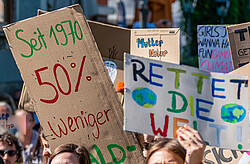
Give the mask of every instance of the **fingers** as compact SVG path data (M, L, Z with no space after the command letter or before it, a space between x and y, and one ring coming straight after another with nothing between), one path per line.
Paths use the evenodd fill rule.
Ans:
M178 129L177 133L178 135L178 139L180 143L183 147L187 149L191 146L194 147L196 146L198 141L197 140L196 138L191 135L193 134L183 128L179 128L181 129Z
M205 143L202 138L198 132L199 131L197 131L186 125L185 124L184 128L182 127L177 130L178 138L178 140L182 146L186 149L189 149L187 148L191 146L194 147L198 147L202 148L205 147Z
M196 137L194 136L196 135L194 135L190 132L189 131L184 129L185 128L180 128L177 132L183 139L190 142L191 143L197 143L198 141Z
M190 142L188 142L183 138L182 138L179 134L177 139L183 148L187 150L188 149L190 149L188 148L192 145L188 143Z
M206 145L202 138L198 132L192 128L186 125L185 126L180 128L177 131L179 144L180 143L185 150L186 148L186 157L185 159L186 163L199 163L202 161L205 148L206 148Z
M188 125L184 125L184 128L192 133L201 141L203 141L203 140L198 131L196 130L195 130L189 126Z

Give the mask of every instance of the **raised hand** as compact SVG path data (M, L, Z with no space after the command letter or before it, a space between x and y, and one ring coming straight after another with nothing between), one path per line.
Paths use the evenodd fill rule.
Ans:
M198 164L202 163L203 156L206 145L199 133L199 132L190 127L186 125L183 126L185 127L182 127L177 130L178 140L181 145L186 149L186 156L185 163L188 164Z

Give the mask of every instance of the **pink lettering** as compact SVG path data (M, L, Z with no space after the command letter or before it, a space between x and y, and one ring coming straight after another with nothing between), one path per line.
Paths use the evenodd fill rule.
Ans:
M217 58L221 59L222 58L226 59L231 57L231 55L230 50L222 51L217 51L215 48L212 52L212 59L217 59Z
M204 60L201 65L200 69L203 70L207 70L203 68L203 66L207 61L208 60Z

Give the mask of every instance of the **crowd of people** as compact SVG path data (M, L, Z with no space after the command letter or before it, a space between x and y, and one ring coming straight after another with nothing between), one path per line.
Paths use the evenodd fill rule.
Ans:
M42 127L37 128L34 112L27 111L23 109L18 109L14 112L10 105L4 102L0 102L0 113L9 114L11 116L15 115L15 120L17 120L16 127L9 130L0 130L0 163L9 164L19 163L52 164L90 164L91 162L89 152L84 146L68 143L61 145L52 152L50 149L49 144L43 132ZM171 163L184 164L182 163L194 164L198 164L202 162L203 154L206 146L203 140L197 131L186 125L182 127L177 130L178 138L176 139L169 139L150 136L153 139L149 142L144 142L142 149L148 151L145 154L146 164Z

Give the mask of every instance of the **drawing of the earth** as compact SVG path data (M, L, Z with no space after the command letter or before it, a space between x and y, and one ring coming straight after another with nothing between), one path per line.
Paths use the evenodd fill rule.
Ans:
M151 90L147 88L137 88L133 90L132 95L134 101L139 105L145 108L149 108L154 106L156 103L157 99L157 95Z
M225 104L227 105L223 105L221 109L221 116L222 120L226 121L224 122L235 123L240 122L245 118L246 114L246 110L241 105L233 104Z

